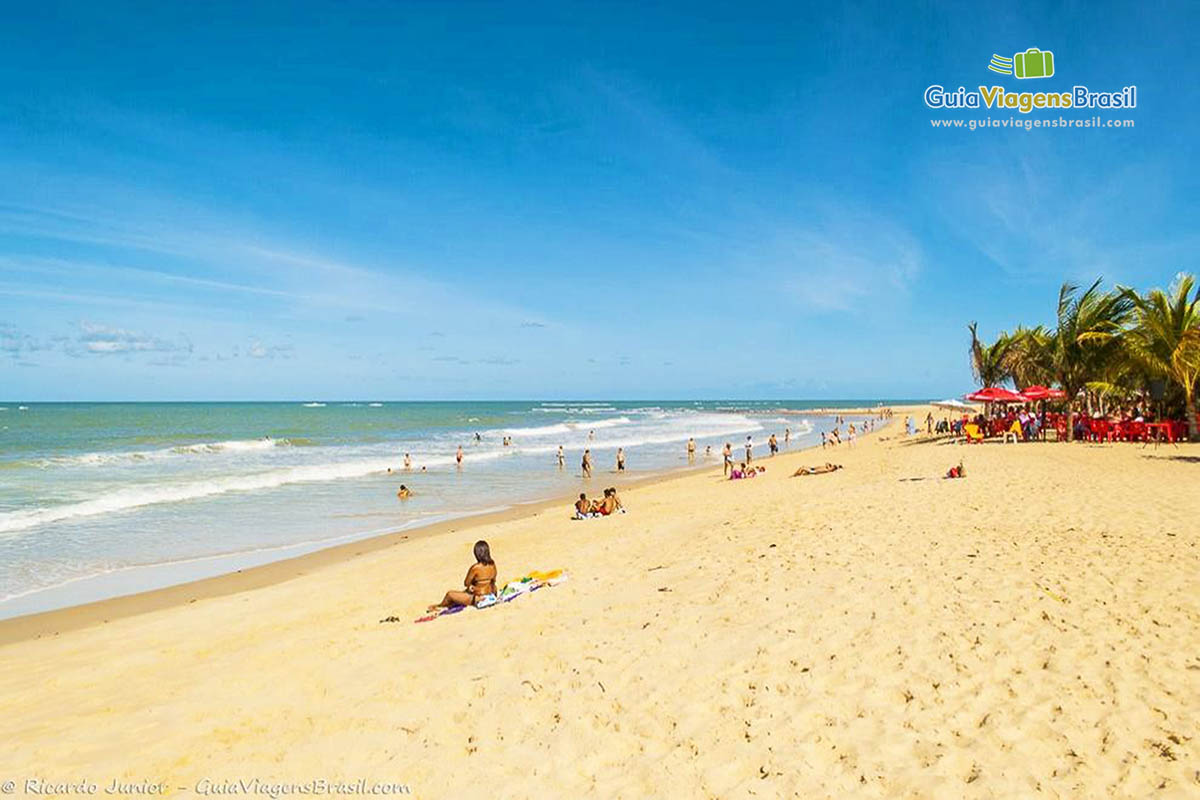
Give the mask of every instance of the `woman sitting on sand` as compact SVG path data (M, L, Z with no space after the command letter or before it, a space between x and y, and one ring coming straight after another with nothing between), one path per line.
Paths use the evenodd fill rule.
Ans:
M496 583L497 569L491 556L488 542L481 540L475 543L473 552L476 562L469 569L464 580L465 591L448 591L440 603L429 607L430 611L442 608L477 605L484 602L488 604L494 603L498 593Z
M800 467L793 475L793 477L811 475L830 473L843 468L840 464L827 463L822 466L812 467Z

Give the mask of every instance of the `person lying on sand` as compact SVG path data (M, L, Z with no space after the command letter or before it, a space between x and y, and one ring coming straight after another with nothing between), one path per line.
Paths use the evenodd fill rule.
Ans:
M729 476L729 480L735 480L753 478L757 476L760 472L766 472L765 467L747 467L746 462L741 462L738 467L731 471Z
M397 497L401 500L405 500L409 499L412 495L412 491L402 484L399 488L397 493Z
M815 467L800 467L793 475L793 477L811 475L823 474L830 473L843 468L841 464L835 464L827 462L824 465Z
M491 556L488 542L481 540L475 543L473 552L476 562L469 569L464 580L465 591L448 591L440 603L429 607L429 611L457 606L466 606L477 605L484 601L494 602L498 592L496 584L497 569Z

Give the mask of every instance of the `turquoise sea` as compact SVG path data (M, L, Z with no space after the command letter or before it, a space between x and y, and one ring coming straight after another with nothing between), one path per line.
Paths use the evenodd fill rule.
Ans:
M740 448L749 434L763 456L768 435L791 429L792 448L813 444L833 418L779 410L877 405L876 399L839 401L485 402L71 403L0 403L0 618L49 609L222 573L339 543L464 515L611 485L617 447L624 447L630 478L687 466L685 442L696 438L699 464L711 445L715 464L726 440ZM589 482L581 478L579 462L585 446L591 449L596 473ZM415 494L401 503L394 493L402 482ZM566 451L566 469L557 468L556 452L560 444ZM463 468L455 467L455 450L464 448ZM411 454L412 469L403 468L405 453Z

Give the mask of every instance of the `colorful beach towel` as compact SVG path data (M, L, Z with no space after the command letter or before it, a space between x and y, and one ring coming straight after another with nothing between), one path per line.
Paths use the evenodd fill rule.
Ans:
M505 584L498 595L488 595L480 599L475 606L456 606L429 613L414 620L415 623L427 622L442 616L461 612L467 609L484 610L493 606L510 602L522 596L546 587L554 586L566 581L569 576L561 569L547 571L532 571L521 577ZM383 621L391 621L391 617Z

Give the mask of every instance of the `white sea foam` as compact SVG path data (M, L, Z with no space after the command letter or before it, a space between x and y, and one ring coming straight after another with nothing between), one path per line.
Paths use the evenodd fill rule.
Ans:
M0 534L19 531L50 523L135 509L146 506L191 501L229 493L262 491L300 483L324 482L363 477L398 469L397 457L389 453L370 457L281 468L254 473L167 484L143 484L109 492L86 501L0 513ZM425 454L413 451L414 467L445 467L456 463L452 453ZM469 453L468 463L494 460L516 453L497 450Z
M545 426L500 428L488 432L493 435L501 435L531 437L568 434L575 432L602 429L631 424L632 420L627 416L605 419L581 421L571 421Z
M321 408L326 407L326 403L314 402L310 402L306 403L302 403L303 407L316 408Z
M54 506L0 513L0 533L19 531L40 525L81 517L92 516L133 509L150 505L188 501L233 492L245 492L274 488L294 483L335 480L343 478L359 477L386 470L394 461L390 459L309 465L272 470L246 475L231 476L173 484L146 484L108 492L90 500Z
M528 409L534 412L588 416L586 415L609 413L616 413L619 409L608 403L543 403L539 406ZM512 412L520 415L526 412Z
M52 457L35 462L38 467L44 469L62 466L105 466L124 463L154 461L183 456L210 455L226 453L231 454L271 450L278 447L290 447L293 443L287 439L256 439L198 443L143 451L90 452L70 456Z
M697 429L684 432L679 431L621 437L599 441L588 441L585 446L596 452L615 451L618 447L627 449L650 445L661 445L685 442L688 438L707 439L743 433L751 433L763 430L763 425L747 420L735 425L722 427ZM557 445L542 445L538 446L518 448L519 453L551 453L557 450Z

